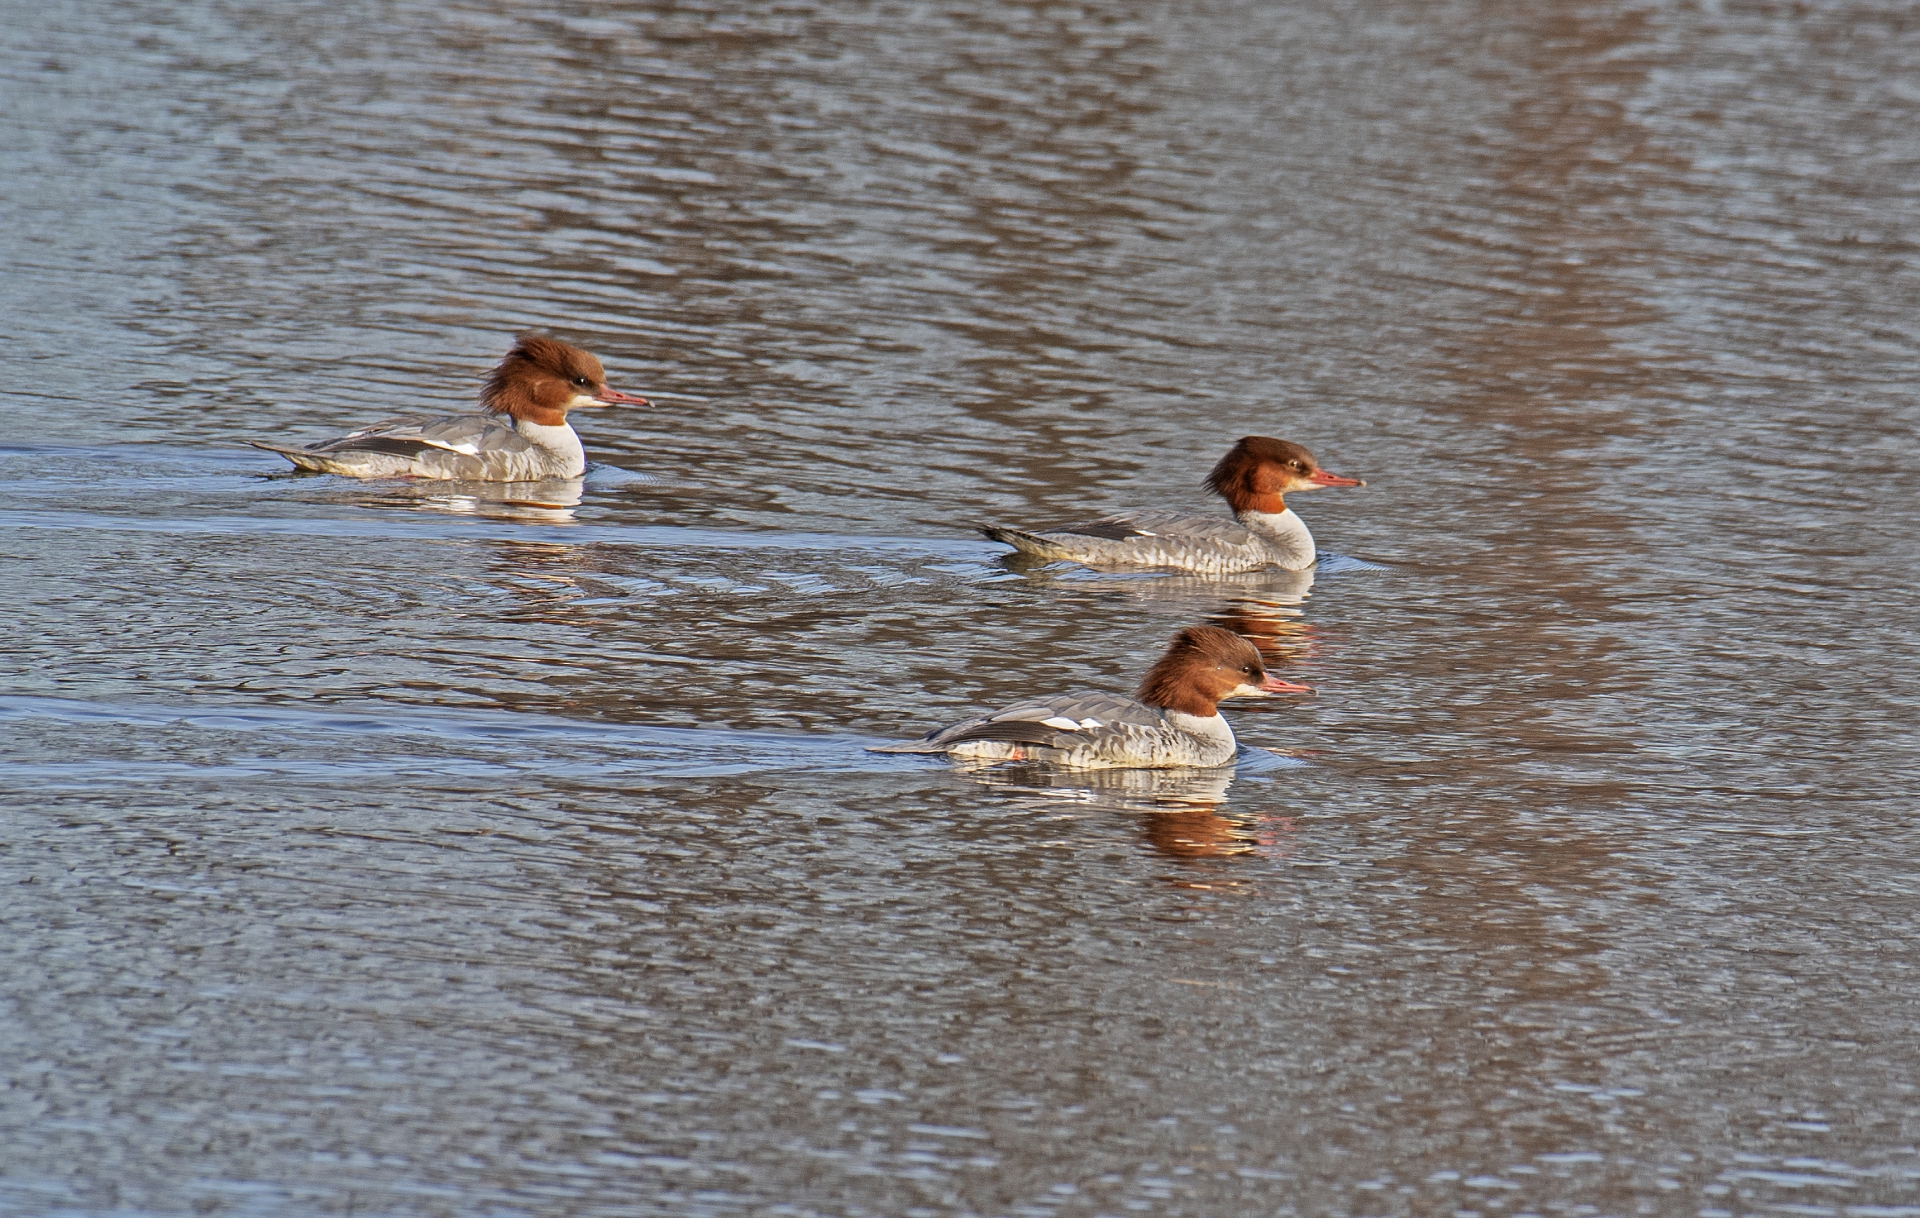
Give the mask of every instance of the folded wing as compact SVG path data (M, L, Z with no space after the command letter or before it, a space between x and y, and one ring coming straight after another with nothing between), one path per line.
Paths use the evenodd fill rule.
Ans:
M986 525L980 530L987 536L1033 556L1050 560L1068 560L1099 566L1143 566L1198 570L1241 570L1264 566L1271 556L1264 542L1235 519L1223 517L1142 511L1112 515L1038 533Z
M874 748L875 752L940 753L970 741L989 741L1058 749L1073 749L1098 739L1100 735L1164 729L1166 723L1159 712L1132 699L1117 694L1092 692L1067 694L1057 698L1027 702L934 731L920 739Z
M530 452L534 446L510 426L492 415L467 414L444 416L402 416L380 421L355 431L346 437L312 446L312 451L333 453L348 452L377 452L411 456L431 448L469 456L482 456L494 453Z
M1054 530L1061 534L1124 541L1158 538L1177 538L1200 542L1214 542L1234 546L1245 546L1255 542L1254 534L1230 517L1196 515L1172 512L1139 511L1118 514Z

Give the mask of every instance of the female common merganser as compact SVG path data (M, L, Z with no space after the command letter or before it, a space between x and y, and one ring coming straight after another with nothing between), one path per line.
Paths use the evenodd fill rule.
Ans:
M1075 769L1213 767L1232 761L1238 745L1217 704L1231 697L1263 697L1282 692L1311 692L1310 688L1269 675L1258 651L1244 639L1220 627L1198 626L1180 630L1163 656L1146 674L1135 699L1109 693L1081 692L1021 704L929 733L921 739L872 748L874 752L943 754L973 760L1033 760Z
M1240 439L1209 473L1205 484L1229 503L1233 520L1156 511L1129 512L1041 533L987 526L980 529L989 538L1014 546L1018 551L1049 560L1067 560L1098 567L1158 567L1213 574L1247 571L1273 565L1296 571L1311 567L1318 557L1313 538L1303 521L1284 503L1283 494L1332 486L1365 486L1364 482L1321 470L1311 453L1300 445L1270 437L1251 436Z
M621 404L650 405L645 399L608 388L603 364L588 352L557 339L526 334L494 370L480 397L486 412L443 416L414 415L386 419L340 438L301 448L253 440L252 445L283 455L300 468L361 478L403 477L498 482L524 482L582 477L587 462L579 437L566 421L567 410Z

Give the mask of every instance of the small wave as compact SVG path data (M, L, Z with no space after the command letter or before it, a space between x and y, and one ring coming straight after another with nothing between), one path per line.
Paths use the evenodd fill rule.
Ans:
M354 758L256 757L211 767L178 767L203 778L229 768L236 772L295 771L332 774L356 770L393 774L431 763L432 772L445 774L451 766L491 773L537 769L544 774L571 770L583 774L603 774L610 769L662 777L692 777L767 771L830 773L883 772L894 769L863 751L874 741L859 737L629 725L508 712L415 707L193 706L92 701L42 696L0 696L0 721L51 720L73 724L109 724L156 729L256 733L305 745L316 734L419 739L485 746L493 755L476 760L470 757L365 755ZM82 763L75 767L31 758L6 767L20 775L85 774L105 767L125 775L141 772L144 763Z
M1381 572L1393 570L1390 566L1356 558L1343 554L1321 551L1316 566L1318 573L1325 576L1364 572Z

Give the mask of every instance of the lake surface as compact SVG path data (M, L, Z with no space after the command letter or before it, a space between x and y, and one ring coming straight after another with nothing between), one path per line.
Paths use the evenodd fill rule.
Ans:
M0 31L3 368L13 423L0 450L5 693L0 698L0 1213L116 1215L1920 1215L1920 603L1920 19L1897 3L811 3L51 3ZM1234 773L1165 776L966 769L863 749L1056 687L1129 688L1179 626L1229 624L1317 693L1228 708L1246 750ZM577 340L658 406L578 418L594 467L581 487L508 490L299 478L245 437L319 439L400 410L464 407L518 330ZM1312 579L1124 576L1011 564L971 524L1049 525L1134 505L1213 509L1199 480L1236 436L1284 435L1370 486L1295 500L1331 558Z

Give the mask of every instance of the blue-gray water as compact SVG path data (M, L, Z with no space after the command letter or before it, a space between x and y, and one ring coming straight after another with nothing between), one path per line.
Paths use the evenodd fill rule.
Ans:
M113 1215L1920 1215L1919 681L1920 21L1900 3L1192 3L73 3L51 0L0 22L0 338L10 424L1 451L0 1213ZM966 772L862 748L1055 686L1128 687L1177 626L1235 625L1319 693L1229 711L1252 753L1230 780ZM595 468L574 503L298 477L243 437L321 438L402 408L463 406L518 330L578 340L658 406L579 419ZM970 523L1052 524L1126 506L1207 506L1199 477L1240 434L1285 435L1370 486L1296 501L1334 561L1313 582L1114 577L1006 566Z

